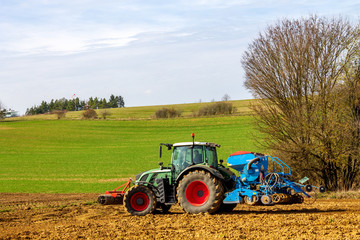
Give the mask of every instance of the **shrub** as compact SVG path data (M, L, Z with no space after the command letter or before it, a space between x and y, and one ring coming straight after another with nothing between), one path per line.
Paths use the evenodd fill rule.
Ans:
M201 108L198 111L198 116L209 116L214 115L229 114L233 114L236 110L235 106L234 108L232 104L233 103L223 102L218 102Z
M156 118L171 118L180 117L181 115L181 111L177 110L173 108L163 108L161 109L157 110L155 114Z
M98 116L95 110L91 109L88 109L84 111L83 114L83 118L86 119L96 119Z
M66 114L66 111L64 110L55 110L50 113L55 114L57 115L57 119L65 118Z
M104 120L105 118L106 120L106 117L111 115L111 113L106 111L107 110L105 110L101 112L101 114Z

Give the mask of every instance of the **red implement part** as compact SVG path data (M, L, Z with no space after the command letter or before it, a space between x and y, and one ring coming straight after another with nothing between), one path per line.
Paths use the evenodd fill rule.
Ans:
M253 154L253 152L245 151L240 151L236 152L232 154L229 155L231 156L241 155L248 154Z
M133 180L129 179L128 182L125 183L111 191L106 191L105 194L98 196L98 202L103 205L118 204L122 204L125 192L130 188L132 181ZM121 189L122 187L122 191L117 189Z
M130 188L132 180L130 178L127 183L125 183L111 191L106 191L105 194L109 194L113 196L114 198L118 196L118 195L122 195L123 196L126 191ZM117 190L121 188L123 187L123 190L119 191Z

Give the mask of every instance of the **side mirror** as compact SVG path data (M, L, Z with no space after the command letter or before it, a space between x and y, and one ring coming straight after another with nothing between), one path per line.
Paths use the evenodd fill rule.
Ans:
M219 162L220 160L220 166L224 167L223 164L224 160L220 159Z

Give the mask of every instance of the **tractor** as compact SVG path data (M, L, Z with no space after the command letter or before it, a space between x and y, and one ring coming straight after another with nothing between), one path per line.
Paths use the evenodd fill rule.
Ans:
M161 143L159 149L159 157L162 158L162 149L172 150L171 164L168 166L163 166L163 162L159 162L159 168L143 172L136 175L134 186L130 187L131 179L124 188L131 187L126 191L109 191L104 195L100 195L98 199L99 203L104 204L111 204L115 202L123 200L123 204L128 212L133 215L142 216L153 212L156 210L165 213L169 210L172 205L179 203L185 212L190 213L215 213L221 206L226 193L234 190L236 185L234 173L222 165L223 160L218 161L216 149L221 147L218 144L206 142L195 142L193 133L192 136L192 142L187 142L171 144L167 143Z

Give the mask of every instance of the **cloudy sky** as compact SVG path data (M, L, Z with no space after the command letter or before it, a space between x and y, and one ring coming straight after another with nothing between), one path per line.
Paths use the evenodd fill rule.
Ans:
M253 98L243 85L244 77L240 61L244 51L254 38L268 26L283 18L297 18L314 14L321 16L345 16L354 21L359 19L360 5L359 1L305 0L290 1L282 0L170 0L166 1L154 0L75 0L0 0L0 102L8 108L16 109L22 114L31 106L40 104L42 100L48 101L64 97L70 99L74 93L81 99L87 99L92 96L108 99L111 94L124 96L126 106L139 106L219 100L227 93L234 100Z

